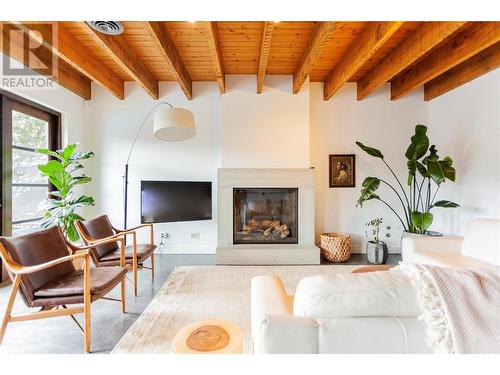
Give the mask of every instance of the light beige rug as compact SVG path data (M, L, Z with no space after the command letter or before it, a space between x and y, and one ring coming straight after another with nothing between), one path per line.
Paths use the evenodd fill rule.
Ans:
M252 277L266 274L279 275L282 279L289 294L293 294L300 279L309 275L323 274L348 273L358 266L336 265L325 265L323 266L192 266L176 268L169 278L150 304L117 344L111 353L172 353L172 341L176 333L184 326L195 321L205 319L226 319L234 322L242 328L244 335L244 342L243 349L244 353L252 353L250 326L250 287Z

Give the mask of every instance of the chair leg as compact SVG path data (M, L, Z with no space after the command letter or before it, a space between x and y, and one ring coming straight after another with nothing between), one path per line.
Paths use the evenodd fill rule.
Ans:
M18 274L15 278L9 297L7 305L5 309L4 317L3 317L1 326L0 327L0 345L2 343L11 314L17 292L19 287L20 281L20 277Z
M87 258L86 260L84 270L84 342L85 352L88 353L90 352L91 340L91 303L92 303L91 299L90 286L91 288L90 279L90 266Z
M133 260L133 272L134 290L134 294L136 298L138 294L137 291L137 283L138 277L137 279L138 266L138 262L137 257L134 257Z
M154 281L155 264L155 257L153 252L150 259L151 259L151 269L152 281Z
M125 313L126 305L126 281L125 276L123 276L121 282L121 301L122 313Z

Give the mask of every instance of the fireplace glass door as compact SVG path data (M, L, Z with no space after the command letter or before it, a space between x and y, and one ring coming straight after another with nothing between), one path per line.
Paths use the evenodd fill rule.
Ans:
M297 226L298 206L298 188L235 188L233 191L234 202L233 215L233 243L238 244L298 244Z

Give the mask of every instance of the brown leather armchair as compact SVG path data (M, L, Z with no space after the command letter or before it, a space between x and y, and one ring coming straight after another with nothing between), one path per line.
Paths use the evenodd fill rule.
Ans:
M68 242L58 226L19 237L0 237L0 255L13 282L12 288L0 328L0 345L3 339L8 323L70 315L84 333L84 347L86 352L90 352L91 330L91 304L98 299L105 299L121 301L122 312L125 312L125 280L126 268L120 266L110 267L106 269L91 269L89 251L95 244L91 246L78 247ZM19 315L11 315L14 302L19 290L26 305L31 308L36 307L41 308L36 312ZM121 282L121 300L104 297ZM73 314L84 313L84 329L79 325ZM124 259L124 239L119 239L122 250L121 265L125 264ZM83 261L83 269L76 270L74 263L77 259ZM98 245L103 245L118 241L114 239L101 241ZM80 305L72 307L66 305Z
M137 274L138 268L143 268L150 269L154 281L154 251L156 247L154 240L153 224L143 224L133 228L122 230L113 227L107 215L103 215L93 219L84 221L76 221L75 224L80 236L87 245L94 245L90 255L96 267L101 267L114 266L118 264L120 257L120 251L116 242L111 242L104 245L97 246L96 243L103 240L124 239L126 235L132 235L133 239L132 245L125 246L125 266L133 271L133 275L134 295L137 296ZM150 244L137 244L137 239L136 230L145 227L150 227ZM144 266L144 262L151 257L151 268Z

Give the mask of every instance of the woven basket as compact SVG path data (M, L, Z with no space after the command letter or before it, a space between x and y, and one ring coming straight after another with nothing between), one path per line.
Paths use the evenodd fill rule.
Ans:
M324 233L320 235L320 242L321 252L324 257L328 260L332 262L343 262L347 261L350 257L351 251L351 238L349 235L342 233Z

